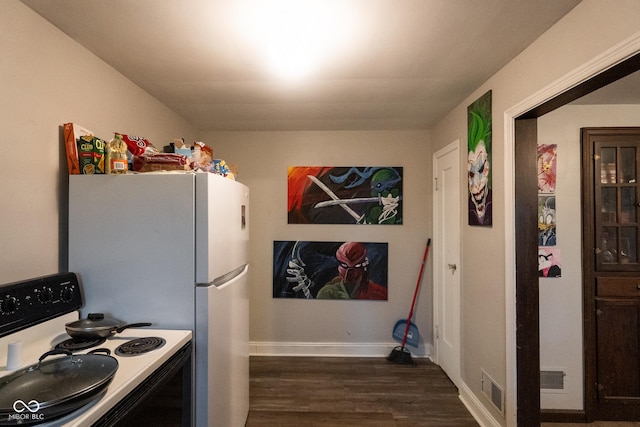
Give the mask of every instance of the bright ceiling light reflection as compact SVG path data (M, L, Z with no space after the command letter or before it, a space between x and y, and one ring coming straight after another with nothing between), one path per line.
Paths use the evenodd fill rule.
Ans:
M268 68L278 76L289 79L300 79L310 75L317 70L346 44L354 26L354 14L348 5L352 2L344 0L248 0L240 3L245 7L237 11L241 24L240 30L260 55L266 59Z

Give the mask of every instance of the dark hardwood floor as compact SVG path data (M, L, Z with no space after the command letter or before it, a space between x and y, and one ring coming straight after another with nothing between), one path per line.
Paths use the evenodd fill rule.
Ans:
M246 427L265 426L378 426L391 427L395 426L472 427L479 426L459 399L457 389L439 367L425 359L414 359L416 366L404 365L390 362L383 358L285 357L272 357L260 356L250 358L250 410Z

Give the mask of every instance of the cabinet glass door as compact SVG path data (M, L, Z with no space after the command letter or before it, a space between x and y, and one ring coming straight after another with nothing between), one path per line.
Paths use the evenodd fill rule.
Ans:
M638 270L638 240L639 236L638 209L639 204L638 189L638 142L626 141L617 142L595 142L595 170L599 172L599 177L595 178L596 232L596 268L601 271Z

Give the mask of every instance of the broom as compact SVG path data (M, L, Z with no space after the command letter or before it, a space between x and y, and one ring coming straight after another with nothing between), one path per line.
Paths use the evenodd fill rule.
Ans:
M387 360L393 362L401 364L408 364L415 365L410 352L405 346L409 330L412 324L411 321L417 296L422 278L427 257L430 245L431 239L429 238L426 246L418 279L414 293L412 302L403 337L401 345L394 348L387 358Z

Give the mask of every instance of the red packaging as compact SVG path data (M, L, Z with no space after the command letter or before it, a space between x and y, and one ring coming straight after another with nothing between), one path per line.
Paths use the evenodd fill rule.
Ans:
M122 140L126 143L129 151L133 156L139 156L151 152L156 153L157 151L153 146L146 138L132 135L129 135L117 133L116 134L121 136Z

